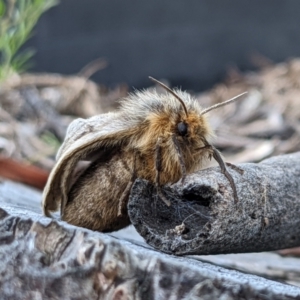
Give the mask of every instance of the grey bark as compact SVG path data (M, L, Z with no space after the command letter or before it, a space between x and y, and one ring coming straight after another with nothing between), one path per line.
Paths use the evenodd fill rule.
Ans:
M0 299L7 299L144 299L227 299L299 299L300 289L254 276L200 262L189 258L174 257L123 241L119 241L107 235L71 226L63 222L59 222L45 218L39 214L23 209L13 207L2 202L0 212Z
M63 141L67 128L65 123L55 109L40 97L39 93L37 89L32 87L25 87L20 90L20 94L22 101L23 99L22 107L20 110L18 118L24 121L24 119L30 119L37 120L41 123L39 124L41 129L45 128L54 133L58 137L60 141Z
M232 189L219 167L211 168L189 175L184 183L179 182L171 186L165 186L162 191L171 202L171 206L167 207L159 198L154 187L149 183L143 180L137 180L134 184L128 206L129 216L136 229L145 239L148 244L164 252L178 255L191 254L209 254L265 251L300 246L300 152L292 154L274 157L257 164L242 164L238 166L244 170L243 176L231 169L229 170L235 182L239 199L238 203L234 203Z

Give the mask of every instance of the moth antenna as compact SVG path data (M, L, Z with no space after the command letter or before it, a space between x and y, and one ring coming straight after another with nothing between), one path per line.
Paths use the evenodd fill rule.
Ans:
M223 106L224 106L233 102L237 100L242 96L248 93L249 92L245 92L243 93L242 93L228 100L214 105L205 109L201 112L201 115L205 114L210 111L220 107Z
M179 100L183 107L186 115L187 117L188 115L187 109L183 101L177 94L164 84L156 79L150 76L149 75L149 79L158 84L170 93L178 100Z

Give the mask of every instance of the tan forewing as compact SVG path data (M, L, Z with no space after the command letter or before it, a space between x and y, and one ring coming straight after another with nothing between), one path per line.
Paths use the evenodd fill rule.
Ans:
M58 160L51 172L46 186L44 190L42 203L44 215L49 216L51 211L57 211L60 205L61 212L63 215L64 208L68 200L68 194L73 173L76 166L79 161L85 159L89 153L99 152L99 156L105 150L114 149L126 144L135 129L130 122L126 121L122 114L105 114L85 120L81 119L76 123L73 122L67 132L66 138L57 156Z

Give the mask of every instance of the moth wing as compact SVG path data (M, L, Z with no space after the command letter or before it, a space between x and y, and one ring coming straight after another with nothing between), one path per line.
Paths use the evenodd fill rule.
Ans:
M43 193L42 207L45 215L50 216L50 212L57 211L60 205L61 214L63 214L64 209L68 199L68 194L70 187L71 178L77 164L81 160L86 158L89 153L97 151L101 156L101 152L118 147L125 143L132 134L132 125L119 113L108 113L85 120L81 119L73 121L70 125L65 140L58 153L57 158L57 162L50 174Z
M56 156L56 160L58 161L62 154L68 150L74 143L76 141L81 138L85 135L91 132L109 130L107 125L111 124L116 116L116 113L108 113L104 114L98 115L87 119L78 118L70 123L67 129L65 138L63 143L59 149Z

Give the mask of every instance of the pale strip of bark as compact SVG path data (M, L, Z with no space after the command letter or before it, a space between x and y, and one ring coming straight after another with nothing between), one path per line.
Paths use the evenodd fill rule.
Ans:
M134 184L128 206L129 215L134 226L150 245L164 252L180 255L189 254L205 254L251 252L258 252L300 246L300 152L292 154L274 157L257 164L242 164L238 166L244 170L243 176L229 167L229 171L234 179L239 199L238 203L234 203L232 189L226 178L220 171L219 167L206 169L187 176L184 183L179 182L171 186L166 186L161 190L171 202L171 207L166 206L158 197L153 186L146 181L138 180Z

